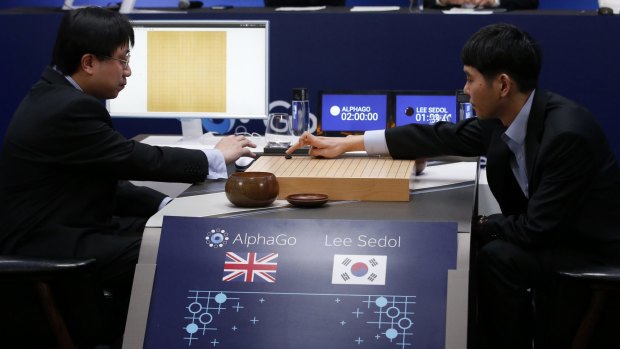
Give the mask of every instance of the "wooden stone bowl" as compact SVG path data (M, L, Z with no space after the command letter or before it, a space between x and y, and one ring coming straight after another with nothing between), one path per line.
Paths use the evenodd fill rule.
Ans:
M235 205L241 207L262 207L270 205L277 198L279 191L279 186L276 177L273 173L265 172L237 172L230 175L225 185L225 192L229 201Z

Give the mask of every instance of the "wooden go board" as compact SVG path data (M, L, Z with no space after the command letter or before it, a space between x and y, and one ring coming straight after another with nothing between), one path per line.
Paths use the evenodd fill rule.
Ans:
M272 172L276 177L279 184L279 199L283 199L290 194L305 193L316 193L327 194L330 200L396 201L409 201L409 180L415 166L415 160L396 160L389 158L367 157L351 157L332 159L319 159L306 156L298 156L287 159L283 156L260 156L246 171Z

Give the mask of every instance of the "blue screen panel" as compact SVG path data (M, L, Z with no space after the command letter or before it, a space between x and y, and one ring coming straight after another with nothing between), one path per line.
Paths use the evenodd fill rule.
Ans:
M378 130L385 129L387 124L388 102L388 98L387 94L322 94L321 99L321 126L323 131L328 132L360 132L370 130Z
M454 94L448 95L422 94L410 94L404 95L396 95L395 102L395 112L396 126L415 123L416 124L433 124L439 121L445 121L454 123L458 121L458 117L456 103L456 97Z

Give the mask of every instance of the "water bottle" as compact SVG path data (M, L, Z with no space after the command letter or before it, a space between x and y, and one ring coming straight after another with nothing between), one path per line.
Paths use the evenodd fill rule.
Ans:
M309 130L309 96L307 88L294 88L292 91L292 124L293 136L300 137L305 131Z
M409 8L410 12L413 12L414 10L418 12L423 12L424 6L424 0L410 0L410 4Z
M467 102L462 102L464 103L460 103L459 117L459 121L470 118L474 116L473 109L471 103Z

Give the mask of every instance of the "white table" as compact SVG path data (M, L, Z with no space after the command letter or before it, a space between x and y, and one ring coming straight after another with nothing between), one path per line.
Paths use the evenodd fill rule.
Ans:
M469 276L470 262L470 232L476 188L475 184L478 166L476 162L459 162L427 167L423 175L410 180L412 189L410 202L360 202L354 201L330 202L327 207L317 210L307 210L290 207L285 201L278 200L268 209L251 210L237 208L228 202L223 191L224 181L215 181L193 186L180 197L174 200L160 212L150 219L144 233L139 261L136 269L123 346L128 349L142 348L143 344L156 265L157 252L161 230L161 222L164 215L196 217L212 216L221 217L250 216L258 218L369 219L407 219L431 221L457 221L458 227L457 269L448 271L448 288L446 336L446 349L463 349L467 347L468 329Z

